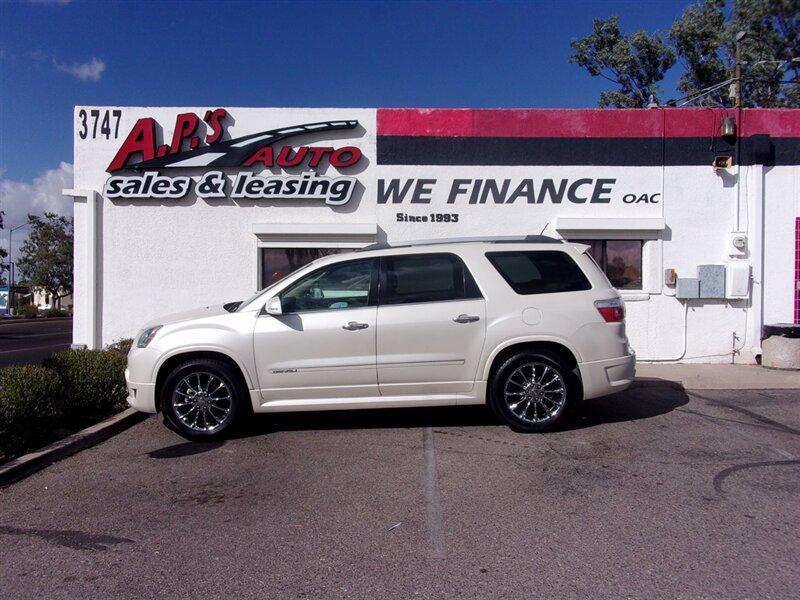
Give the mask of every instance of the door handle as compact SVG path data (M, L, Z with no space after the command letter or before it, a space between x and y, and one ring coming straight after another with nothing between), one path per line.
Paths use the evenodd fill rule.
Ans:
M459 316L453 318L453 321L457 323L470 323L475 322L479 320L479 316L476 316L464 314L460 314Z
M343 329L351 331L367 329L369 325L367 323L363 323L352 321L342 326Z

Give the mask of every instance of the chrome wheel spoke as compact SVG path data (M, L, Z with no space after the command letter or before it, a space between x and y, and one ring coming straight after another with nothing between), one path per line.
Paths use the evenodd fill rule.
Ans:
M504 400L509 410L522 420L531 423L538 423L552 419L559 413L566 402L566 388L561 374L553 367L542 362L535 361L520 365L507 377L504 389Z
M211 432L223 426L231 414L233 407L233 398L230 390L225 382L217 376L207 372L193 372L182 379L175 388L172 399L172 405L175 415L183 425L194 431Z

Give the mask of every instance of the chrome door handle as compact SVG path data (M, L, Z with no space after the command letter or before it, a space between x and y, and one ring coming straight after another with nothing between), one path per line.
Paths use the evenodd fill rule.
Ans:
M469 315L465 314L462 314L453 318L453 321L457 323L470 323L475 322L479 320L478 316Z
M351 331L367 329L369 325L366 323L361 323L352 321L342 326L343 329Z

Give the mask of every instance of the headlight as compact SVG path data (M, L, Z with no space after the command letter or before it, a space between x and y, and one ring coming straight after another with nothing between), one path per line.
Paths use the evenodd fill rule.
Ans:
M137 348L145 348L152 340L155 336L158 331L162 328L162 325L158 325L150 328L145 329L139 336L137 342Z

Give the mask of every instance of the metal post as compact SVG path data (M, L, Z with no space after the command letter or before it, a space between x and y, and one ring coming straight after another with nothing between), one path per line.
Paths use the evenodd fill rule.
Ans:
M8 308L8 314L9 316L13 314L13 300L14 296L13 287L14 283L13 282L14 278L13 274L12 253L12 235L14 228L10 226L9 231L8 258L9 272L9 285Z
M734 85L734 108L741 108L741 92L742 88L741 84L742 78L742 72L741 67L742 63L741 58L741 43L747 36L747 31L738 31L734 37L735 47L735 69L734 76L735 80Z
M741 108L741 57L740 42L736 42L735 63L735 85L734 108Z
M30 224L28 223L24 223L15 227L9 227L9 234L8 260L9 266L9 289L8 312L10 316L12 312L14 295L13 296L14 278L14 266L12 262L12 233L17 230Z

